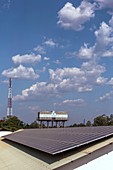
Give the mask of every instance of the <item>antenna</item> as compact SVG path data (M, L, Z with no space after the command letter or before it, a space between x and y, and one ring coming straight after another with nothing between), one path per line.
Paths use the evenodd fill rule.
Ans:
M12 80L13 79L9 78L9 82L8 93L8 102L7 113L7 117L11 117L12 115Z

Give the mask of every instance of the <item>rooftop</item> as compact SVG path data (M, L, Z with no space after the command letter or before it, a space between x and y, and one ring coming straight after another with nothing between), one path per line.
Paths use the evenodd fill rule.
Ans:
M38 129L27 129L11 135L8 135L4 138L21 144L22 144L47 153L50 154L54 155L66 151L70 150L74 148L77 148L86 144L91 143L98 140L103 139L112 135L113 135L113 127L111 126L103 126L105 127L99 126L101 127L87 127L69 128L62 128Z
M3 162L1 165L7 166L12 164L12 166L17 166L17 163L23 162L21 164L22 168L24 165L26 169L34 170L35 168L44 170L48 169L69 170L74 169L103 155L112 151L113 151L113 145L112 147L113 139L113 127L111 126L106 126L104 127L79 127L73 128L41 129L32 129L22 130L18 132L14 133L10 135L6 135L0 142L0 146L3 151L2 154L0 151L0 157L2 162ZM12 162L9 161L14 160L14 163ZM4 161L2 161L3 160L3 156L4 154ZM34 169L33 168L32 164L34 164ZM5 161L6 157L8 161ZM21 170L21 167L18 169ZM23 160L24 160L25 158L25 162ZM8 148L7 150L5 149Z

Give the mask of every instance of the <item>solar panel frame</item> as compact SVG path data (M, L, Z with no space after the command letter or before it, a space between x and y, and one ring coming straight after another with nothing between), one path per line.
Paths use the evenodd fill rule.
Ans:
M26 129L22 131L18 132L15 133L10 135L6 135L4 138L23 145L39 150L53 155L64 152L65 151L71 150L71 149L86 145L99 140L110 136L113 135L113 126L106 126L102 127L85 127L67 128L61 128L43 129Z

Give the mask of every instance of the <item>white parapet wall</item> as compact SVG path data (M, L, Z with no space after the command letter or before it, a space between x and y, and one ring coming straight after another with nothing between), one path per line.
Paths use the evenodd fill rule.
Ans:
M109 152L109 153L102 156L90 162L79 167L73 170L112 170L113 168L113 151L111 152Z
M13 133L10 131L0 131L0 137L4 137L3 136Z

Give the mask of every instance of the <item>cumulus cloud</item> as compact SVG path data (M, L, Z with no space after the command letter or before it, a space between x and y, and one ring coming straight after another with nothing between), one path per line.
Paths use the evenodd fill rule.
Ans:
M100 8L112 8L113 10L113 0L94 0L99 4Z
M112 17L109 22L110 25L113 29L113 14Z
M77 55L77 52L76 54L77 56L82 59L92 59L94 52L94 47L88 47L87 43L86 45L85 43L83 47L82 45Z
M107 93L104 95L100 97L99 98L97 101L106 101L111 99L113 94L113 91L109 91L111 92Z
M62 9L61 8L59 12L58 13L58 19L59 19L57 23L57 24L66 29L71 29L76 31L80 31L80 30L84 29L84 24L92 18L96 17L95 16L95 10L98 10L102 8L109 8L113 9L113 0L93 0L91 4L89 1L83 0L79 6L78 7L74 7L72 3L68 2L64 5Z
M46 54L45 48L43 46L39 45L38 46L34 48L34 52L35 51L41 54Z
M96 84L98 85L102 85L106 83L108 78L100 77L99 76L96 80Z
M89 44L84 43L84 45L80 47L79 51L77 53L76 51L72 53L73 55L78 57L82 59L92 60L93 59L100 59L102 57L113 57L113 16L112 16L108 24L107 24L104 22L101 23L100 26L94 33L96 40L94 45L93 46L89 46Z
M44 57L45 62L46 61L50 60L50 58L48 57Z
M109 26L109 25L104 22L102 22L99 29L95 31L96 41L96 46L95 44L96 48L96 49L101 50L105 47L106 47L112 43L113 43L113 37L112 32L113 34L113 28Z
M44 40L44 42L40 45L39 45L33 49L34 51L39 53L40 54L46 54L46 51L48 47L50 48L57 47L58 46L58 42L57 44L51 37L50 39Z
M47 40L42 44L49 46L49 47L53 47L57 46L57 43L52 40L53 39L49 39Z
M31 67L25 67L22 65L20 65L16 68L11 68L3 71L2 74L4 76L13 78L24 79L36 79L40 76L39 75L35 73L34 69Z
M49 95L50 97L54 92L55 94L56 88L57 87L53 84L52 83L48 84L46 83L48 82L40 82L38 83L37 83L33 85L28 89L23 90L21 95L14 96L13 99L14 101L19 100L25 100L29 98L32 98L41 97L39 98L44 97L44 99L46 94L46 99Z
M112 27L104 22L103 21L100 25L99 29L95 31L96 41L95 45L92 47L94 50L93 56L95 56L99 58L102 57L113 57L113 27ZM111 19L110 22L112 22Z
M56 71L49 69L49 70L51 81L58 85L58 87L57 88L62 91L62 90L64 91L77 90L79 92L88 91L92 91L94 85L101 85L103 84L108 80L100 75L105 72L105 67L97 64L93 62L86 62L81 65L81 68L74 67L72 68L56 69Z
M104 51L104 54L103 52L102 57L113 57L113 47L112 47L108 50Z
M45 93L47 97L55 96L53 97L59 96L63 93L72 92L76 91L79 92L87 92L92 91L95 86L97 85L101 85L106 83L107 79L102 76L102 74L106 71L105 68L105 67L93 62L84 62L81 66L80 68L75 67L69 68L68 67L64 68L57 68L56 70L50 69L49 70L50 79L48 83L46 82L40 82L33 85L30 88L23 90L21 95L18 95L13 98L16 100L25 100L33 97L34 98L41 97L45 98Z
M30 63L40 62L41 60L41 55L36 55L33 53L31 54L19 55L19 54L15 56L12 57L12 61L16 64L18 63L21 64L26 63L24 64L29 63L32 64Z
M107 83L107 84L112 85L113 85L113 76Z
M77 31L79 31L83 29L84 27L84 23L88 21L95 16L94 12L95 8L95 3L91 4L90 2L83 0L80 5L76 8L74 7L72 3L68 2L65 5L58 13L59 22L58 20L57 24L58 24L62 27L66 29L71 29Z

